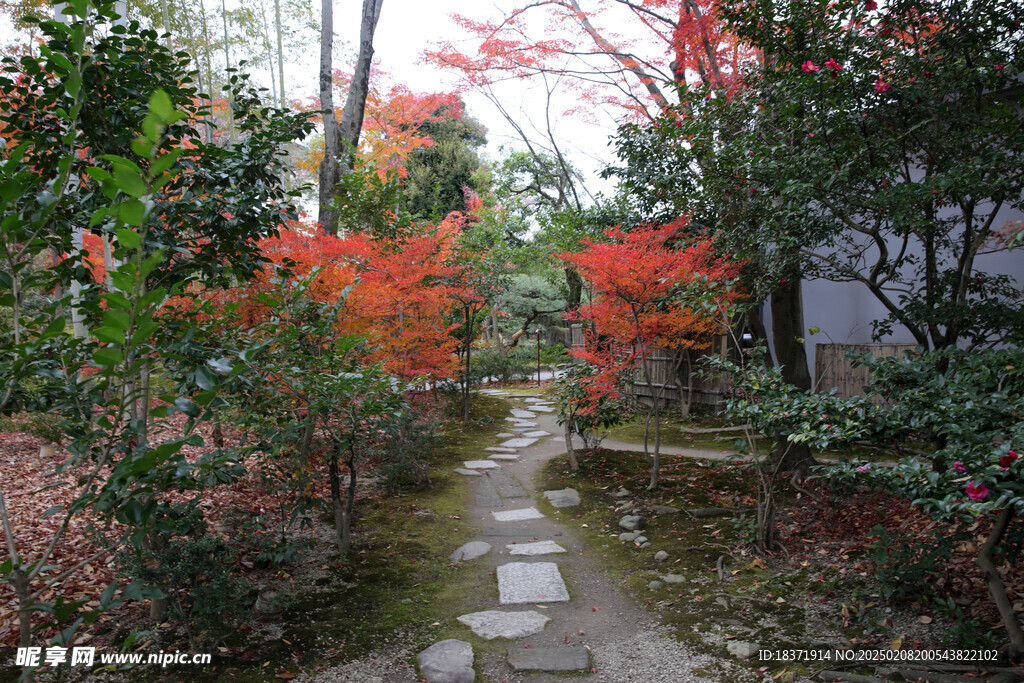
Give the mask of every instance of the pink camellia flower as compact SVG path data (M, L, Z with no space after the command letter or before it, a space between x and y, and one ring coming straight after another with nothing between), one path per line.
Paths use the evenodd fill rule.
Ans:
M835 61L833 58L829 58L823 65L827 67L833 69L837 72L842 71L842 65Z
M957 473L963 474L967 472L967 468L962 462L958 460L953 464L953 468Z
M819 71L820 67L816 65L810 60L801 65L801 67L805 72L811 73Z
M993 67L995 71L1001 71L1005 66L1006 65L1002 63L998 63Z
M866 464L855 468L858 471L864 471L872 469L870 464Z
M1009 468L1013 461L1020 457L1015 451L1010 450L1007 455L1000 457L999 463L1001 468Z
M890 89L891 83L885 82L880 76L876 82L875 81L874 88L875 92L879 93L883 93Z
M966 490L967 495L971 500L978 501L982 501L988 496L989 492L983 481L976 486L973 481L967 485Z
M865 0L864 5L864 9L867 11L872 11L877 9L877 2L874 0Z

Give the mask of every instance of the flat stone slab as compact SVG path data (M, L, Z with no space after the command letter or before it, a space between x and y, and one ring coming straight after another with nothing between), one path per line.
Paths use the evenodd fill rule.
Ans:
M589 652L584 647L564 647L562 648L510 648L508 652L508 662L516 671L530 670L553 671L572 671L589 669Z
M506 432L495 434L495 438L509 438L514 436L514 434Z
M455 551L449 558L451 562L458 562L464 560L470 560L475 559L487 553L491 550L492 546L488 543L480 541L473 541L465 544Z
M488 455L488 459L499 461L519 461L519 455L515 453L508 453L502 452L500 453L496 453L489 456Z
M501 506L501 499L495 487L489 477L482 476L473 482L472 491L476 504L485 508L496 508Z
M544 518L545 515L533 507L528 507L530 508L498 511L492 511L492 514L496 521L520 521Z
M516 418L506 418L506 422L507 421L511 422L515 427L537 427L538 423L532 421Z
M524 402L529 403L538 403L545 404L550 403L545 399L534 397L529 397L531 398L526 398Z
M503 499L520 498L529 498L530 494L523 487L520 481L511 473L504 470L488 470L488 478L493 485L498 495Z
M524 448L536 443L537 439L535 438L514 438L504 442L500 445L509 448Z
M459 616L457 620L469 627L478 636L488 640L501 637L511 639L529 636L541 632L550 618L534 611L508 612L492 610Z
M462 468L456 468L454 471L459 474L465 476L474 476L479 477L484 475L477 470Z
M512 416L515 418L524 419L531 419L536 417L536 413L526 410L518 409L514 409L510 411Z
M538 542L519 544L507 544L506 547L509 551L511 555L518 555L533 556L556 553L565 553L567 550L553 541L547 540Z
M500 465L490 460L476 460L474 461L464 461L464 466L469 469L473 469L477 470L484 469L491 469L500 467Z
M559 490L545 491L544 496L548 499L552 506L557 508L568 507L579 505L581 501L578 493L575 489L569 488Z
M553 406L548 405L546 406L534 404L530 406L531 410L537 412L549 413L553 412L557 409Z
M549 436L551 435L551 433L543 430L534 430L523 433L523 437L535 438L539 438Z
M427 683L474 683L476 676L473 666L474 657L471 645L463 641L450 639L436 643L420 653L418 657L421 672Z
M570 599L566 586L556 564L551 562L543 562L529 563L515 562L496 567L499 593L499 601L501 605L550 602L566 602Z
M493 446L483 449L489 452L498 453L515 453L517 449L507 447L499 446Z

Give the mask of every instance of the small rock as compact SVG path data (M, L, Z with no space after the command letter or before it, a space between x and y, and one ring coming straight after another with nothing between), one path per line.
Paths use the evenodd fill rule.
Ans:
M678 584L685 583L686 579L681 575L670 573L662 577L663 581L668 584Z
M547 497L553 507L559 508L579 505L581 501L578 493L575 489L569 488L559 490L545 491L543 496Z
M729 609L729 604L728 600L724 597L719 596L715 599L715 603L721 606L726 609Z
M646 536L640 535L634 538L634 542L639 545L641 545L648 542L649 540Z
M655 591L663 588L665 584L661 581L657 580L653 580L648 584L649 590Z
M645 521L643 517L636 515L625 515L618 523L619 527L628 531L635 531L642 528L645 524Z
M474 657L471 645L466 642L454 639L450 639L436 643L420 653L418 657L421 672L427 683L474 683L476 676L473 666Z
M680 510L677 508L671 506L653 505L650 508L651 512L658 515L678 513Z
M620 541L630 542L634 541L639 534L635 532L624 532L618 535Z
M728 652L738 658L746 660L757 655L758 651L762 648L757 644L744 641L730 641L727 645Z
M472 560L485 554L491 550L492 546L488 543L480 541L467 542L451 555L449 559L453 562L458 562L464 560Z
M639 547L642 549L646 549L650 547L653 545L649 542L643 542Z
M629 490L624 488L621 488L610 495L614 498L624 498L629 497L633 495Z
M664 562L668 560L670 556L666 551L662 550L655 553L655 560L659 562Z

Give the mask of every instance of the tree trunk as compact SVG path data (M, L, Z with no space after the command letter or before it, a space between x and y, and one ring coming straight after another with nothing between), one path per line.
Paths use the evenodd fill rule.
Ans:
M800 276L791 272L790 276L772 292L771 303L774 348L784 381L804 391L811 392L812 384L803 340L804 326ZM775 438L776 443L770 465L780 471L798 471L806 473L812 465L818 464L807 445L787 442L785 436L777 434Z
M1024 633L1022 629L995 564L993 555L996 548L1004 536L1015 514L1014 507L1010 505L1001 511L988 538L979 553L977 564L983 571L989 592L997 607L1012 647L1017 655L1024 653Z
M336 236L340 229L336 213L330 208L339 192L337 185L341 177L351 172L353 168L363 122L372 58L374 53L373 38L380 15L383 0L364 0L360 32L360 48L354 73L348 92L340 124L334 116L333 97L329 94L332 87L332 71L331 54L333 46L333 14L329 6L333 0L323 0L320 79L321 99L325 130L325 142L324 159L320 168L320 205L319 222L323 231Z
M564 424L564 434L566 445L568 460L571 471L575 472L579 470L579 465L575 455L574 448L572 442L572 428L573 420L571 416L568 416Z
M567 302L567 308L571 310L577 308L581 304L582 298L583 281L575 270L571 268L564 269L568 289Z
M465 351L464 355L465 361L463 373L462 402L462 418L464 423L468 423L470 411L470 381L471 359L472 333L472 318L470 306L465 303L464 308L465 336Z
M340 176L338 162L340 151L338 123L335 114L333 96L333 0L322 0L322 25L320 70L319 77L321 110L324 129L324 155L319 168L319 203L318 222L322 230L328 234L335 235L338 229L337 220L333 207L334 199L334 190Z
M346 528L346 518L341 493L338 459L339 455L336 442L335 448L329 460L328 466L330 494L336 533L336 539L339 551L343 555L348 553L348 534Z
M283 43L280 4L281 0L274 0L275 14L275 23L277 43L278 76L279 80L279 105L283 110L286 106L286 96L284 70L283 55Z

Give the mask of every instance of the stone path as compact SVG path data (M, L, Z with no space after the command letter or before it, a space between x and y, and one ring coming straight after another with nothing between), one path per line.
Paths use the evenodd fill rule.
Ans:
M444 683L476 680L538 683L563 681L566 672L576 672L596 683L635 681L647 683L678 683L684 681L739 681L747 678L732 671L724 677L696 673L715 662L691 651L679 643L660 637L657 620L622 595L617 581L600 572L601 558L590 553L576 533L590 533L573 519L581 498L574 489L539 491L534 478L546 461L564 452L564 442L555 418L556 407L542 398L485 391L514 402L505 429L518 435L510 439L505 431L492 443L480 443L480 459L467 461L455 471L465 477L474 501L465 515L480 531L473 540L452 552L451 559L464 571L475 572L475 583L484 589L462 601L469 609L456 620L466 634L431 646L419 654L421 676L429 683ZM687 455L704 455L694 449L686 449Z
M491 599L487 609L457 617L473 634L485 640L500 639L509 640L504 665L510 672L548 672L589 671L591 666L589 649L576 633L585 634L578 623L567 623L574 611L554 612L552 606L573 602L573 592L563 573L558 558L570 555L567 541L556 542L553 537L564 537L564 530L530 503L533 476L544 461L560 451L560 442L548 440L557 429L553 415L556 407L542 398L528 397L505 419L518 436L502 433L498 444L481 444L486 459L466 461L456 472L471 478L477 520L483 524L480 539L466 544L452 553L452 561L478 563L480 570L492 573L497 586L497 600ZM464 676L467 650L472 654L472 643L464 640L450 640L435 644L420 654L421 672L429 683L443 683ZM581 502L575 489L544 492L544 497L553 507L570 508ZM533 457L523 461L523 451L533 447Z

